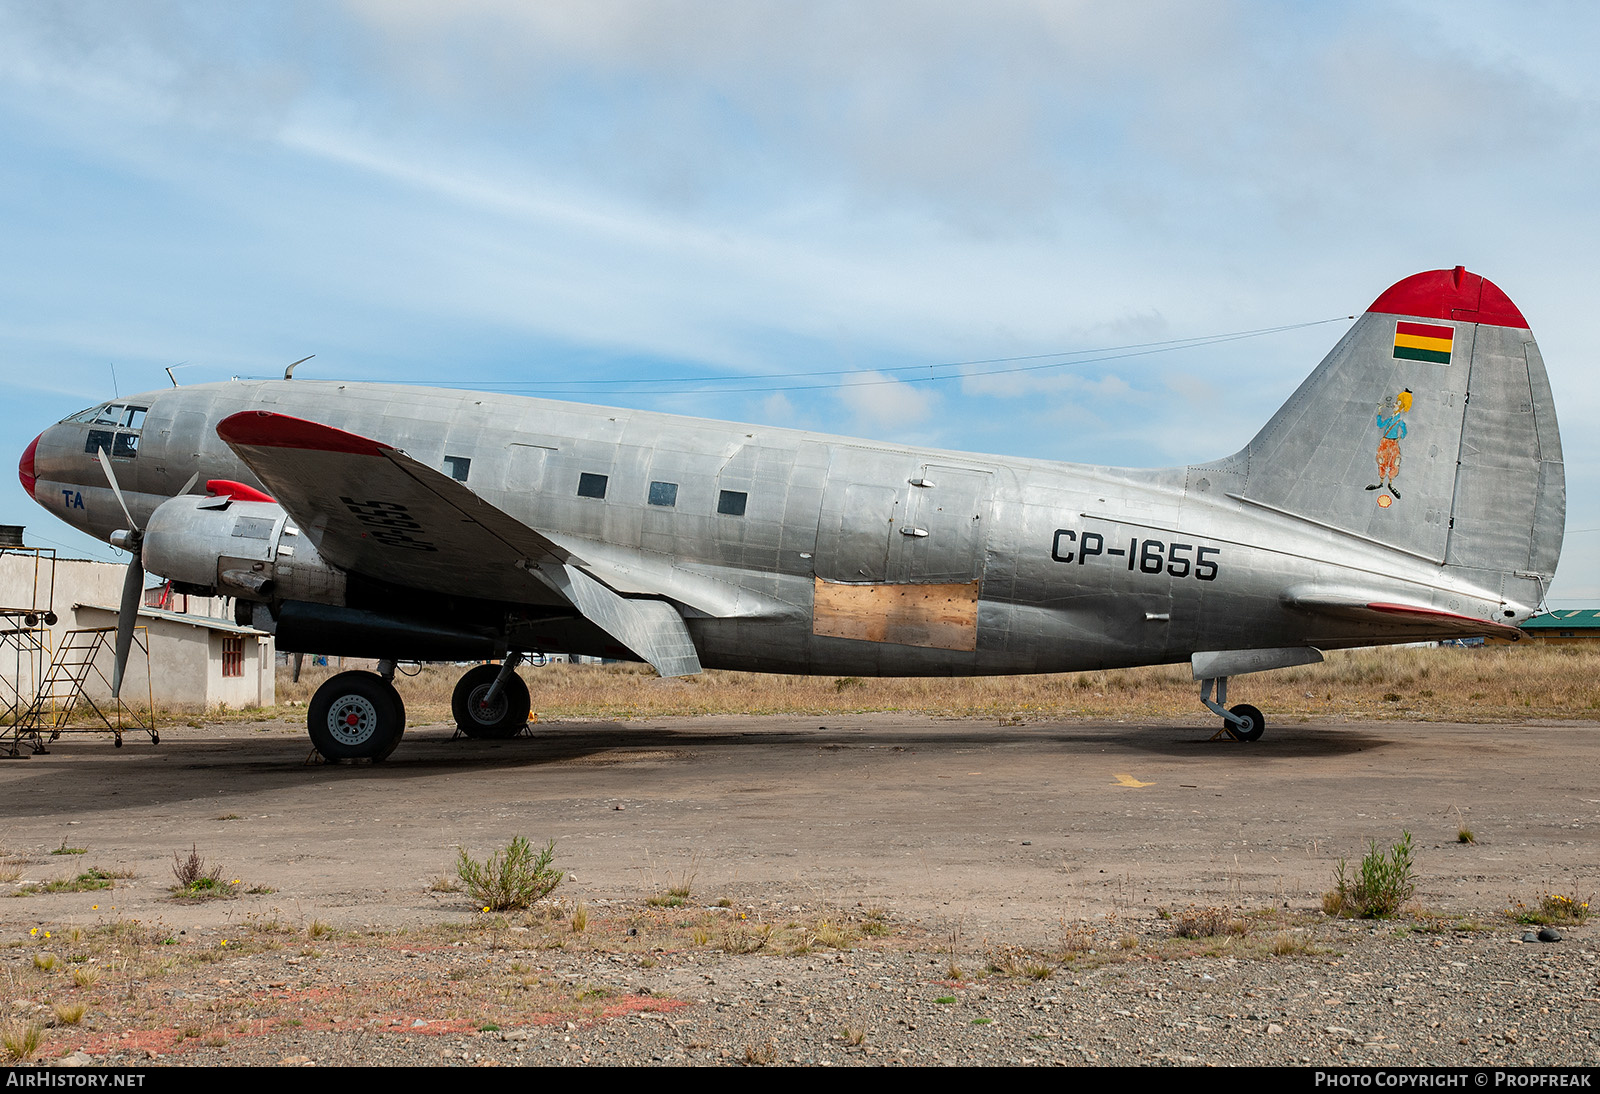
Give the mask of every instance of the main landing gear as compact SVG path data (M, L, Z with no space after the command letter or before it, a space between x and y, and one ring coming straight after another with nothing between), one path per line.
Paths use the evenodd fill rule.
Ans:
M1228 677L1207 678L1201 681L1201 702L1224 720L1222 731L1237 740L1251 742L1258 740L1264 733L1266 725L1262 712L1250 704L1239 704L1230 709L1225 708L1226 701ZM1216 701L1210 699L1214 684L1217 696Z
M506 657L501 665L486 664L477 666L464 674L456 685L452 698L452 711L459 730L467 737L479 739L505 739L516 735L527 723L531 707L531 697L527 685L515 671L522 658L517 652Z
M395 671L394 660L379 661L379 672L351 671L333 676L318 688L308 708L308 729L314 747L328 760L363 759L376 762L387 758L400 743L405 727L405 704L392 682ZM482 664L467 671L455 685L451 709L459 730L467 737L479 739L503 739L512 737L527 725L532 703L528 686L515 671L523 656L512 652L500 665Z
M380 761L389 756L399 744L405 729L405 707L392 682L395 666L393 661L380 661L380 672L348 671L330 678L317 689L308 709L308 730L314 746L328 760L357 759Z

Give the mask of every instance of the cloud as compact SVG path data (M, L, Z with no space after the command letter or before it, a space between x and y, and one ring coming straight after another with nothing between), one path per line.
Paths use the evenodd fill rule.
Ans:
M1011 398L1038 396L1052 398L1085 397L1092 401L1114 401L1123 402L1145 398L1144 394L1119 375L1107 374L1094 378L1068 371L1023 373L969 373L961 377L961 390L965 395Z
M938 400L937 394L921 387L888 378L877 372L865 371L851 375L847 384L834 390L832 394L850 417L852 431L869 432L888 430L901 431L929 419Z
M1600 238L1592 180L1600 174L1600 17L1583 7L1410 0L1323 5L1070 2L594 0L583 5L502 0L90 4L0 1L0 131L8 261L0 272L0 338L11 371L99 382L107 360L136 356L158 386L160 363L204 360L227 372L271 372L315 349L321 370L426 379L559 377L585 370L621 378L671 371L750 375L840 369L883 378L889 368L1240 330L1356 312L1398 276L1461 261L1502 283L1535 323L1565 421L1584 422L1600 411L1600 384L1589 375L1588 260ZM903 384L787 394L772 416L898 438L1048 456L1216 452L1217 422L1191 410L1210 388L1240 430L1265 418L1332 343L1331 327L1184 355L924 388ZM1600 525L1577 469L1600 461L1600 442L1568 426L1574 518ZM744 413L762 394L705 398L703 413Z

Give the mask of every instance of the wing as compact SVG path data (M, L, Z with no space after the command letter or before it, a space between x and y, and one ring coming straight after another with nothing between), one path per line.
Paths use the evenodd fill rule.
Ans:
M698 673L702 667L680 612L665 600L624 597L587 572L572 552L486 501L459 482L378 441L321 424L272 412L250 411L224 418L216 432L259 478L327 561L344 569L420 590L535 605L570 606L666 676Z

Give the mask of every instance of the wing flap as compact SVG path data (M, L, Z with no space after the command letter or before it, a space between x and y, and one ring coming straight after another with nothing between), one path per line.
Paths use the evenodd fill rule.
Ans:
M696 674L703 670L696 650L680 612L664 601L624 598L573 565L550 563L540 567L545 576L589 619L650 664L664 677Z

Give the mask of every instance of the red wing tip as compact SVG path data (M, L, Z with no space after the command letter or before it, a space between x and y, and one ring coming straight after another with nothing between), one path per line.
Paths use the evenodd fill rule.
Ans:
M1379 296L1367 310L1373 312L1528 329L1528 324L1520 311L1501 289L1486 278L1458 266L1453 269L1429 271L1413 275L1396 283Z
M251 447L288 448L316 451L362 455L381 455L392 447L359 435L311 421L269 411L246 411L226 417L216 426L219 437L230 444Z

